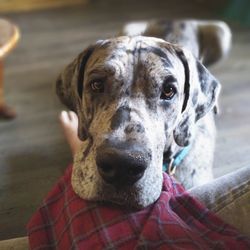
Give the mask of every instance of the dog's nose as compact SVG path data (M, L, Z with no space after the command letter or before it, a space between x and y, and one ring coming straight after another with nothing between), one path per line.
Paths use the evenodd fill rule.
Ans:
M137 181L142 177L149 162L148 155L139 150L124 150L113 148L100 148L97 153L96 161L99 173L104 180L109 183L115 186L124 186L133 184Z

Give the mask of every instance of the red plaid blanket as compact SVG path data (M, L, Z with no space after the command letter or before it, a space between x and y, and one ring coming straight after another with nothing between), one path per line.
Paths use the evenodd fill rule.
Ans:
M30 246L31 249L89 249L93 250L102 249L203 249L250 249L250 240L241 235L232 227L221 220L207 209L198 201L185 192L181 185L164 173L164 179L162 192L160 197L155 203L140 211L132 212L116 206L82 200L73 192L71 184L71 177L72 167L69 167L64 175L50 192L39 209L33 216L27 226Z

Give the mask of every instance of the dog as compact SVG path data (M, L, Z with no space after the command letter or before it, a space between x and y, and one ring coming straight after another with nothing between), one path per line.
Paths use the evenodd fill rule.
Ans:
M78 135L83 142L81 148L75 157L72 175L72 186L74 190L81 198L96 201L108 201L122 206L139 209L147 206L155 202L161 193L163 176L163 164L167 164L170 168L175 156L182 154L183 150L188 149L179 165L175 167L175 177L187 188L205 183L213 179L212 166L216 131L214 121L214 115L217 111L217 102L220 90L220 83L207 69L204 65L211 65L226 55L231 45L231 34L227 25L222 22L187 20L167 21L160 21L133 23L125 25L120 36L104 40L100 40L86 48L73 62L68 65L60 75L56 83L56 91L62 103L77 113L79 121Z

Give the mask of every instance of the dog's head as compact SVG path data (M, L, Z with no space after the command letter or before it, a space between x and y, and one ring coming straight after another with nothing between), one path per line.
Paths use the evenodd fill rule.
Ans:
M190 52L175 45L170 44L160 39L137 36L139 37L120 37L98 42L88 48L75 59L63 72L57 80L57 92L62 102L77 113L79 120L78 137L83 140L83 148L76 154L72 177L72 184L75 191L84 199L109 201L126 206L137 207L144 207L152 203L159 197L162 187L162 172L163 154L173 142L180 146L186 146L191 142L195 132L195 123L214 107L219 91L219 83L200 62L195 59Z

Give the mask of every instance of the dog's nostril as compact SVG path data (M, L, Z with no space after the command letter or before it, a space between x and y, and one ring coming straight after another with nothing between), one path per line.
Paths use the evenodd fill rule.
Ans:
M102 171L107 172L111 172L112 171L112 167L109 165L103 165L100 167Z
M138 166L134 167L128 169L128 174L133 177L134 176L138 176L138 175L143 173L145 169L145 168L141 166Z
M99 171L108 178L110 178L114 177L115 173L114 167L108 164L102 164L100 165L99 166Z

